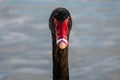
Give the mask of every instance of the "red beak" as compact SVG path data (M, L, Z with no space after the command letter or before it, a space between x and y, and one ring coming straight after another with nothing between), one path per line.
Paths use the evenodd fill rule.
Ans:
M68 33L68 25L69 17L65 19L64 22L61 23L59 20L55 19L56 27L56 43L59 47L59 48L63 49L67 47L68 43L67 37Z

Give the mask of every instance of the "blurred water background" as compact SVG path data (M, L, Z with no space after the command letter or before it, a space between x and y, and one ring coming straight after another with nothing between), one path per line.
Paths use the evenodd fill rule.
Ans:
M52 80L52 46L51 41L52 43L50 31L48 25L48 20L52 10L58 7L64 7L68 9L71 13L71 15L73 19L73 26L70 37L69 61L70 73L70 80L120 80L120 0L0 0L0 80Z

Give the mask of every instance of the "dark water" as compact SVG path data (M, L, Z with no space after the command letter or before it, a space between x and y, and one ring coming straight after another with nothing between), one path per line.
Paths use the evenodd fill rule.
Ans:
M73 20L73 27L71 32L70 41L69 57L70 75L70 80L120 80L120 0L0 0L0 80L52 80L52 58L51 37L50 32L48 26L48 19L51 13L51 11L57 7L66 7L71 13Z

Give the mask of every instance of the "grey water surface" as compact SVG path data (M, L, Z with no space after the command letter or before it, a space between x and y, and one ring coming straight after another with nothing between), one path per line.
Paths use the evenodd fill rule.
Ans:
M48 25L48 20L50 15L52 11L53 10L58 7L63 7L67 8L70 12L73 20L73 27L71 31L70 39L69 56L70 78L70 80L120 80L120 0L0 0L0 80L52 80L52 51L51 36L50 31Z

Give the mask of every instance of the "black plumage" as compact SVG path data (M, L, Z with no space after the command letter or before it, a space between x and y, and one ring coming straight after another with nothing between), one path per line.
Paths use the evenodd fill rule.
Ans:
M61 49L57 46L56 41L56 29L55 31L56 26L54 20L54 18L58 20L62 23L67 17L69 17L69 21L67 26L68 28L68 32L69 32L67 36L68 42L69 40L69 36L72 25L72 20L70 14L68 10L64 8L58 8L54 10L51 15L49 19L49 27L51 31L52 37L52 50L53 64L53 80L69 80L69 72L68 57L68 45L65 49Z

